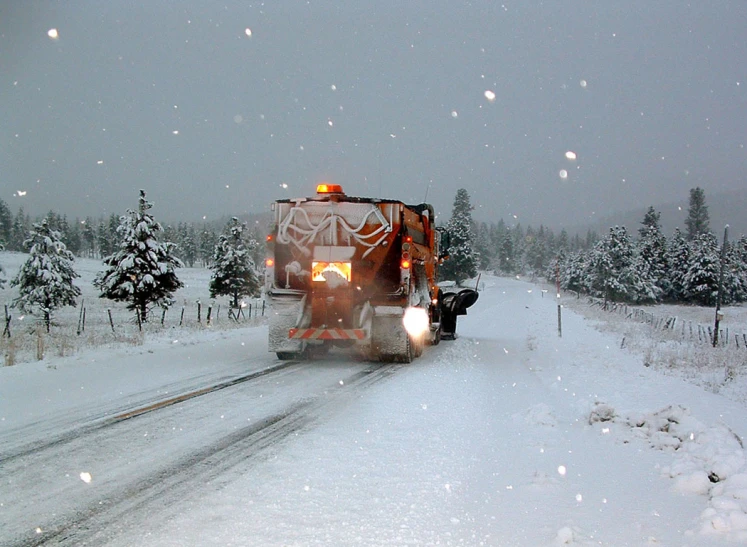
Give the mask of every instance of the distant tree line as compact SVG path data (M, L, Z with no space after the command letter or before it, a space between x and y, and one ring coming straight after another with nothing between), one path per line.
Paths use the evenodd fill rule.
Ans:
M60 232L61 240L76 257L102 259L114 253L120 240L117 231L121 222L121 215L113 214L107 216L79 218L69 221L67 216L51 210L43 216L31 217L21 206L14 215L6 203L0 198L0 242L6 251L29 252L24 245L35 223L39 225L45 218L50 228ZM214 248L219 239L222 227L213 223L198 223L180 222L163 226L162 239L175 244L174 254L188 267L200 266L207 267L212 261ZM256 224L245 234L259 243L251 247L251 256L255 263L260 263L264 256L264 227Z
M561 287L613 301L633 303L675 302L711 306L716 303L723 262L722 304L731 304L747 301L747 238L743 235L730 243L719 242L717 237L710 229L704 190L695 187L691 192L685 233L676 228L671 237L663 236L659 222L660 214L650 207L643 219L636 238L632 237L624 227L614 227L591 248L559 255L555 262L560 273Z
M722 244L710 228L704 189L695 188L690 191L689 207L684 223L685 233L678 229L668 238L662 232L659 212L650 206L636 234L630 234L625 227L614 226L603 236L589 230L584 238L577 234L572 237L563 229L557 234L542 225L536 228L519 224L509 226L502 219L496 223L473 222L470 215L469 195L463 189L458 191L448 229L457 236L451 245L450 257L442 267L442 279L465 279L474 275L477 269L490 271L507 276L519 275L542 276L552 283L559 279L561 288L618 302L639 303L675 302L708 305L715 305L721 268ZM727 244L724 253L723 304L747 301L747 237L741 236Z

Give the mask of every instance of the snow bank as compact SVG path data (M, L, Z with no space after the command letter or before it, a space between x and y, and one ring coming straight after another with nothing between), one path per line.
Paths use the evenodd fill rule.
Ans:
M694 532L704 536L715 536L731 542L747 542L747 469L743 442L730 428L723 424L707 426L692 416L687 408L677 405L671 405L654 412L619 417L611 406L597 401L589 415L589 423L614 422L628 427L632 436L646 440L653 449L672 453L672 464L661 468L661 475L674 480L673 489L682 495L700 495L708 498L708 507L702 512L700 529ZM567 544L568 533L558 533L559 544Z

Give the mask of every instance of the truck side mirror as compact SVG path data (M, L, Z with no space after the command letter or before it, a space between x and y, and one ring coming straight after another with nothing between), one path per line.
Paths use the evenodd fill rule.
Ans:
M438 229L439 237L439 251L438 256L439 260L444 259L448 257L451 244L451 239L450 234L447 230L443 229Z

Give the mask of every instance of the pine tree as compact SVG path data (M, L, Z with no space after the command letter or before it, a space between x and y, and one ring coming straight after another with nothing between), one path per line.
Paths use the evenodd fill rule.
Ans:
M667 249L666 258L668 266L668 277L670 288L669 292L665 297L673 301L686 301L685 279L690 265L690 246L683 235L677 227L667 244Z
M477 223L475 248L479 256L479 268L484 270L489 268L492 258L493 253L492 253L490 245L490 234L488 226L485 222Z
M532 273L536 275L544 272L546 267L549 254L547 243L547 235L544 226L541 225L539 231L528 236L528 240L526 250L526 262Z
M196 230L193 224L187 225L185 223L180 231L181 247L183 255L183 260L189 267L193 267L198 257L198 246Z
M24 242L24 246L29 249L29 257L22 266L16 277L11 280L11 286L18 286L20 294L12 303L26 313L33 313L37 307L42 312L47 332L49 332L52 312L61 307L76 305L76 297L82 293L72 281L79 276L73 269L74 255L69 251L61 240L61 233L50 228L46 218L39 224L34 224L29 238Z
M30 226L30 221L28 217L25 213L23 207L20 207L15 216L13 222L10 239L8 243L8 250L19 251L24 250L24 242L26 241Z
M700 233L690 243L690 258L688 270L685 275L683 291L687 300L705 306L715 305L718 288L718 282L720 270L720 255L718 243L714 235L710 233Z
M10 242L12 233L13 221L13 216L7 204L0 198L0 242L7 244Z
M659 302L663 296L671 293L671 285L667 260L666 237L661 233L660 214L650 206L642 222L642 226L639 230L640 238L637 244L637 262L636 269L639 273L643 284L638 291L646 294L638 300ZM653 281L655 287L650 287L646 285L649 281Z
M209 287L211 299L217 296L229 296L231 300L230 306L237 309L240 305L240 299L246 296L255 296L259 294L260 282L254 270L254 264L245 237L246 225L233 217L226 227L214 249L211 268L214 272L211 278Z
M83 226L81 235L82 239L83 254L89 258L93 258L95 256L96 242L96 232L91 217L87 217L82 223Z
M639 276L635 269L633 247L625 227L610 228L609 234L595 245L590 257L591 274L590 285L593 292L607 301L634 301L638 299L637 289L640 283Z
M747 236L743 235L733 245L729 245L727 253L727 262L729 275L732 279L725 282L725 286L729 286L732 294L730 302L744 302L747 298Z
M128 302L128 309L136 311L141 321L146 322L149 310L154 304L167 309L173 302L172 294L184 285L176 275L175 269L183 266L182 262L174 256L174 245L169 242L158 242L158 234L164 230L148 211L153 205L146 200L145 190L140 190L139 206L137 211L129 210L121 219L117 231L121 239L118 250L103 260L108 269L99 273L93 285L102 291L100 296L111 300Z
M690 190L688 215L685 221L687 230L687 239L691 241L701 234L710 232L708 208L705 203L705 194L703 189L697 187Z
M498 267L501 273L507 275L511 275L515 273L515 262L514 241L511 233L507 230L499 250L498 263Z
M5 282L6 281L4 275L5 271L1 263L0 266L0 289L4 288ZM0 252L4 251L6 249L5 248L2 242L0 242Z
M456 194L453 207L452 216L447 225L447 230L450 237L450 243L448 252L449 258L445 261L441 271L441 278L454 280L459 284L464 280L475 276L477 272L476 264L478 259L473 244L472 221L471 212L473 208L470 203L470 198L466 189L459 189Z
M65 241L68 248L74 255L81 256L83 244L82 239L82 223L77 217L74 222L68 226L67 237ZM67 223L66 217L64 220Z
M204 265L209 265L211 262L214 249L218 241L218 236L212 228L204 224L199 237L198 253Z

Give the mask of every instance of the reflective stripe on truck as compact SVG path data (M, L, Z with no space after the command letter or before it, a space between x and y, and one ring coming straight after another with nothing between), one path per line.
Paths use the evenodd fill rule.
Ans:
M289 330L289 339L320 340L363 340L367 338L366 331L362 329L342 329L336 328L332 329L322 328L309 328L303 329L293 328Z

